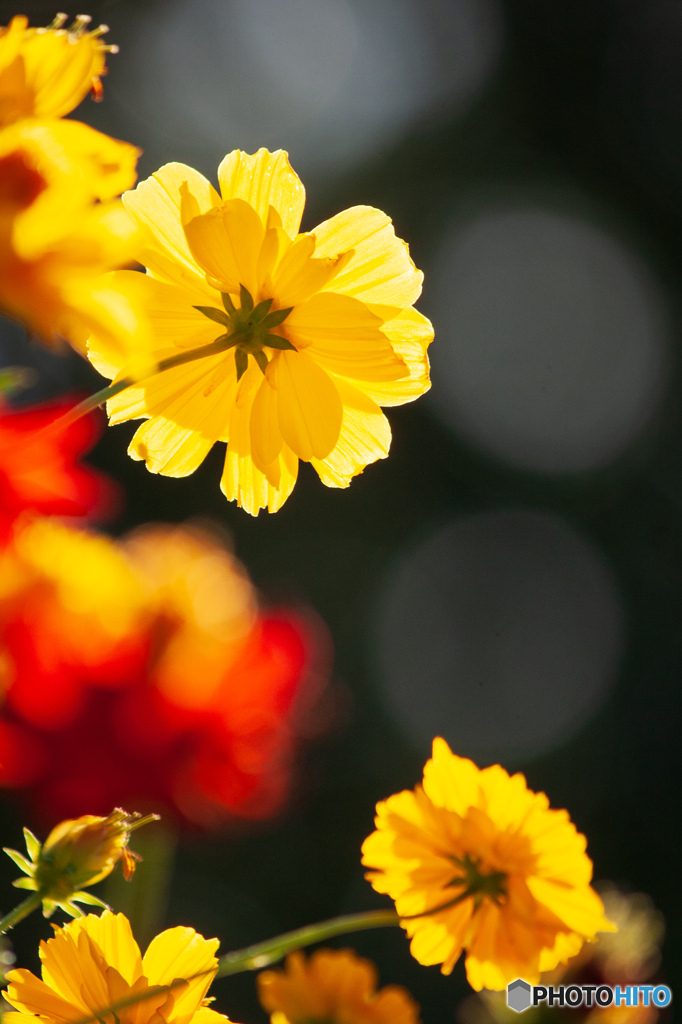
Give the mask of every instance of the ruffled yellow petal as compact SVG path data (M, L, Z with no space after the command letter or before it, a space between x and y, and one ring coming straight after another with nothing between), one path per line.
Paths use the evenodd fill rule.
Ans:
M14 1006L30 1015L39 1014L56 1022L69 1022L78 1020L88 1013L87 1006L79 999L75 1004L52 990L45 982L37 978L28 970L19 969L9 972L6 976L8 986L6 998Z
M142 973L142 959L138 945L133 936L129 921L123 914L114 914L106 910L101 916L89 915L75 920L68 930L71 938L78 944L81 935L85 934L95 943L107 963L115 968L128 984L135 982ZM61 971L57 972L57 963L64 950L54 939L47 943L46 954L42 957L43 967L43 977L48 983L61 990L64 979L69 976L60 962ZM54 947L49 944L55 942Z
M268 375L277 391L279 424L285 442L299 458L309 462L312 458L325 459L338 442L343 416L343 408L339 391L331 377L304 352L282 351L274 358L268 371Z
M434 333L432 323L414 308L409 308L382 324L382 331L388 338L395 353L404 363L408 371L407 375L397 380L388 382L361 382L362 390L383 407L397 406L414 400L430 389L429 363L427 349L433 339ZM370 304L369 309L383 309Z
M271 153L261 148L254 156L237 150L227 155L218 168L218 177L223 200L242 199L251 205L265 225L268 219L269 208L273 207L279 215L282 227L291 238L295 237L299 229L305 201L305 189L290 165L287 154L280 150Z
M353 258L335 278L330 288L335 291L354 296L368 303L378 303L405 309L413 304L420 294L423 277L411 261L407 245L396 237L390 218L380 211L371 207L357 206L342 212L314 229L317 242L315 255L331 257L354 249Z
M340 378L334 379L343 407L343 419L338 439L332 452L322 461L313 457L311 461L321 480L328 487L346 488L354 476L362 472L366 466L375 461L387 457L391 441L391 430L388 421L377 404L354 385Z
M306 347L310 356L328 371L352 380L367 381L394 381L409 374L405 364L395 353L389 340L382 330L382 320L363 303L349 296L334 293L324 292L314 296L294 309L285 322L288 336L298 348Z
M146 240L139 252L139 260L156 276L174 283L194 283L197 278L200 287L204 287L203 274L193 258L186 240L181 218L181 187L186 182L190 193L196 201L200 212L204 213L221 203L220 197L211 184L198 172L183 164L171 163L163 166L149 178L139 183L135 190L124 194L123 203L136 221L146 229Z
M245 286L252 296L257 295L260 287L258 276L258 262L265 234L265 228L250 205L241 199L232 199L221 207L195 217L184 223L186 239L193 257L205 273L220 284L220 291L239 294L241 284Z

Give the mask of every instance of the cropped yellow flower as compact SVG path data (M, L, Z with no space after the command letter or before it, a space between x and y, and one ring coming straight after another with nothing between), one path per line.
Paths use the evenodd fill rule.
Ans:
M315 952L307 961L301 952L295 952L287 957L285 970L265 971L258 976L258 993L262 1005L271 1015L271 1024L419 1024L419 1008L405 988L393 985L377 990L377 971L372 963L357 956L353 951L321 949Z
M0 128L24 118L60 118L71 112L91 90L97 99L101 92L100 76L106 73L105 52L116 52L117 48L105 45L100 37L109 30L103 24L93 31L86 30L91 18L86 15L79 15L70 27L66 28L67 15L59 14L51 25L44 28L29 28L27 16L16 15L7 27L0 29Z
M107 906L91 894L81 891L83 887L95 884L109 875L120 859L125 878L129 879L135 871L135 861L140 858L127 848L131 831L159 818L154 814L143 816L137 813L129 814L118 807L106 817L89 815L64 821L55 827L42 845L27 828L24 833L29 860L16 850L4 848L4 852L18 865L26 876L13 882L14 887L35 891L42 901L44 916L49 917L58 906L72 917L80 917L81 911L74 905L79 902L102 907Z
M453 754L443 739L435 739L432 758L425 764L423 786L391 796L377 805L376 830L363 844L363 864L373 869L366 876L376 890L391 896L411 941L411 952L422 965L441 964L443 973L449 973L465 949L467 978L474 989L501 989L517 977L536 982L540 973L565 962L600 931L615 931L615 926L605 917L602 902L590 885L593 865L585 853L586 839L575 829L566 810L550 810L546 795L530 791L522 774L510 776L499 764L481 770L471 761Z
M221 490L252 514L280 508L295 484L299 459L311 462L326 486L344 487L370 463L388 455L391 428L379 407L411 402L429 388L427 349L434 333L428 320L411 307L421 291L422 278L386 215L369 207L351 208L306 233L298 233L305 191L284 153L261 150L253 156L236 151L225 157L218 170L221 195L199 173L181 164L167 164L123 198L126 208L147 233L147 243L138 256L148 273L120 272L113 278L145 307L154 336L154 355L160 360L214 344L203 358L172 368L108 401L111 423L145 417L128 450L152 471L178 477L193 473L216 441L228 441ZM111 378L129 373L123 360L110 360L94 338L90 344L90 358L103 374Z
M165 931L152 940L143 959L125 916L105 911L102 916L88 915L55 930L55 937L41 944L42 981L26 969L16 969L7 974L8 990L4 993L6 1000L20 1012L3 1013L3 1024L36 1024L36 1014L40 1021L58 1024L96 1016L100 1020L116 1020L121 1024L222 1024L229 1019L209 1008L204 997L217 968L217 939L206 940L189 927L177 927ZM118 1009L115 1016L101 1012L136 996L142 997L154 986L174 986L167 990Z
M132 261L138 231L116 196L134 182L138 151L132 145L114 140L79 122L31 119L0 130L0 312L19 320L48 344L62 336L82 352L89 335L96 334L103 351L116 352L121 359L126 352L135 361L134 372L145 362L148 343L144 321L130 297L112 283L105 273Z

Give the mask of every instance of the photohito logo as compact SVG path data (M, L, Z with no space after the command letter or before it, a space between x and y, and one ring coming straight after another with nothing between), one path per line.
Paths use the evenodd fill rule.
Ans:
M601 985L533 986L519 977L507 986L507 1006L520 1013L534 1006L563 1007L576 1008L581 1007L636 1006L663 1008L672 1002L672 991L667 985L635 985L617 986Z

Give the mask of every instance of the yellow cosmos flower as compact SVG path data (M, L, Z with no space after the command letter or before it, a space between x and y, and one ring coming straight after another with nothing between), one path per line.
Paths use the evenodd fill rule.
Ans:
M182 164L168 164L123 197L124 205L147 234L147 243L138 256L148 273L118 272L113 279L145 308L154 336L154 355L158 361L186 352L188 360L109 400L111 423L145 417L128 450L152 471L178 477L193 473L217 440L229 442L221 490L255 516L261 507L276 511L295 485L299 459L311 462L326 486L344 487L370 463L388 455L391 428L380 407L411 402L429 388L427 349L434 333L428 320L411 307L421 291L422 278L386 215L367 206L349 209L306 233L298 233L305 192L285 153L260 150L253 156L236 151L226 156L218 171L221 195L197 172ZM90 342L90 359L106 377L126 376L128 368L123 361L109 359L95 337ZM195 359L195 350L210 346L203 358Z
M91 32L86 30L91 18L80 14L69 28L64 28L67 16L60 13L47 28L29 28L27 16L16 15L7 27L0 29L0 128L24 118L60 118L72 111L92 89L96 99L101 93L100 76L106 73L105 52L117 52L117 47L103 44L101 36L109 30L103 24Z
M600 931L615 931L615 926L605 917L602 902L591 886L592 864L585 852L586 838L578 833L565 810L550 810L546 795L530 791L521 773L511 776L498 765L481 770L471 761L454 755L440 737L433 743L433 757L425 765L423 785L397 794L377 805L376 830L363 844L363 864L373 869L366 876L377 891L391 895L411 941L411 952L422 965L441 964L443 973L449 973L465 949L467 978L474 989L500 989L519 976L533 983L541 973L567 961Z
M189 927L175 927L153 938L143 958L132 934L129 923L124 915L105 911L102 916L88 915L55 930L55 937L41 944L42 981L26 969L11 970L6 977L9 986L4 996L19 1012L3 1013L3 1024L36 1024L36 1014L40 1021L57 1024L95 1017L100 1020L113 1020L123 1024L222 1024L229 1019L209 1008L204 997L217 968L217 939L206 940ZM171 985L181 979L186 980L166 991L144 998L151 987ZM132 1004L118 1009L115 1016L101 1011L130 999Z
M377 991L377 971L372 963L357 956L352 950L317 950L307 961L301 952L295 952L287 957L285 970L265 971L258 976L258 993L262 1005L271 1015L271 1024L419 1024L419 1007L404 988L392 985Z
M32 119L0 130L0 312L19 320L48 344L63 336L82 352L89 334L97 333L102 350L130 354L136 375L145 359L148 344L144 321L131 298L107 279L106 272L132 261L138 231L116 196L135 181L136 147L114 140L78 122Z

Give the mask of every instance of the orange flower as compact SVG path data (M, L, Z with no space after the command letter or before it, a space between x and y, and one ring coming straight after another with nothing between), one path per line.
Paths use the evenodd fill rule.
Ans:
M405 988L393 985L377 990L377 971L372 963L359 957L351 950L320 949L312 954L307 961L300 951L287 956L285 969L266 971L258 976L258 993L262 1005L271 1015L271 1024L419 1024L419 1008Z
M377 891L391 895L411 941L411 952L421 964L440 964L447 975L465 949L467 978L474 989L501 989L518 976L535 983L540 973L568 960L599 932L617 930L604 914L602 902L591 886L592 864L585 852L586 842L564 810L550 810L547 796L529 790L521 773L510 776L499 764L480 770L472 761L454 755L442 738L433 742L433 757L425 765L423 785L392 796L377 805L376 830L363 844L363 864L372 869L366 876Z

